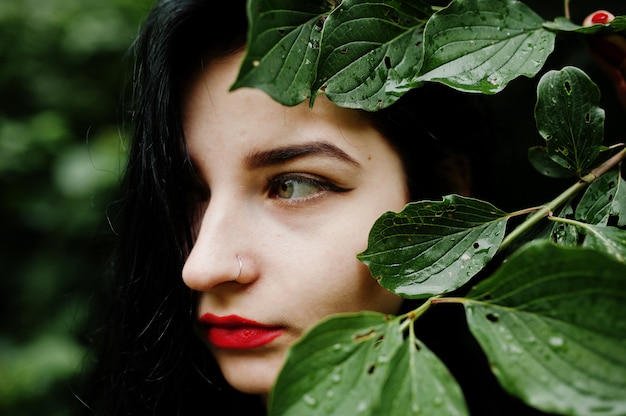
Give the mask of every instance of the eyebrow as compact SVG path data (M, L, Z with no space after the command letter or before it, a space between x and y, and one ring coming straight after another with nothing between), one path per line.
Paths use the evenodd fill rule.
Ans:
M246 167L250 169L255 169L283 164L289 161L306 156L317 155L327 156L338 159L353 165L360 167L359 163L340 148L330 143L323 141L312 142L275 148L273 149L252 152L246 156L244 162Z

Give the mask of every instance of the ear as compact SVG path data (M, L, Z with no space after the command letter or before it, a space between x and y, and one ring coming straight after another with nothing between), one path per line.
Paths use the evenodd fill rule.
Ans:
M472 173L470 160L466 155L460 154L451 154L443 157L436 165L436 172L440 182L440 188L446 193L455 193L464 196L471 196L472 192Z

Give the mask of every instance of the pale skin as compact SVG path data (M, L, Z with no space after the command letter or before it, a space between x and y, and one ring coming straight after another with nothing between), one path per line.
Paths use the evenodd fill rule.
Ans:
M218 316L236 315L265 324L278 326L284 330L279 337L260 347L241 349L220 348L203 338L219 365L228 383L242 392L267 396L283 364L287 350L311 326L331 314L369 310L396 314L403 300L382 288L355 255L366 248L369 231L375 220L387 210L400 211L409 200L405 176L399 156L382 135L358 111L339 108L322 97L318 97L312 110L306 103L293 107L281 106L260 90L248 89L228 90L235 79L243 54L239 53L207 63L203 72L196 76L184 96L183 121L187 145L196 170L206 194L198 206L197 238L183 269L183 282L198 294L197 316L209 313Z

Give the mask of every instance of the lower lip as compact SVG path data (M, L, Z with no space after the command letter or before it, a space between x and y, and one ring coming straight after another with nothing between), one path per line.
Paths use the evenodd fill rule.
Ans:
M284 332L283 328L269 328L243 325L245 326L212 326L207 331L207 337L210 342L219 348L232 349L247 349L256 348L268 344Z

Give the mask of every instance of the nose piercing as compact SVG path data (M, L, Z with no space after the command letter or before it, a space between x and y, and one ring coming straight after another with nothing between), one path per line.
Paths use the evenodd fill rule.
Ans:
M243 266L243 264L242 260L240 256L237 256L237 258L239 265L239 271L237 276L235 277L234 281L237 281L241 275Z

